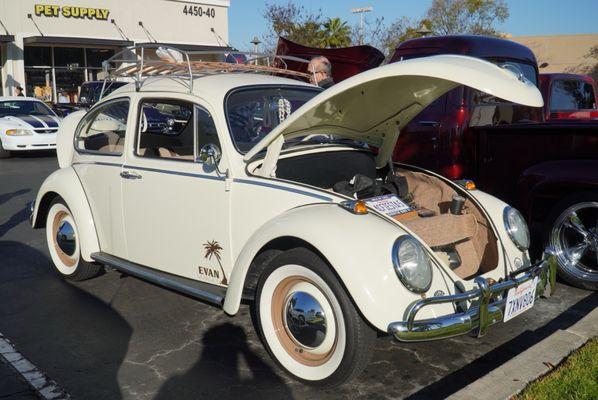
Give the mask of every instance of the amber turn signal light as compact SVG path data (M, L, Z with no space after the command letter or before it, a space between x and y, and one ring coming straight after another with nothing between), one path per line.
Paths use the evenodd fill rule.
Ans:
M369 213L368 212L367 207L365 203L365 202L358 200L350 200L348 201L344 201L338 204L342 207L352 213L360 215Z

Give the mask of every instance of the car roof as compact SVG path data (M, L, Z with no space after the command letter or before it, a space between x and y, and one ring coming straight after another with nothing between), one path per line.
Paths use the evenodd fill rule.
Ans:
M316 86L297 80L276 76L262 74L248 73L222 73L218 74L214 74L194 76L192 93L197 96L205 98L222 98L231 90L236 88L257 85L291 85L312 88L316 88ZM188 80L180 79L174 79L170 77L148 77L142 81L140 92L152 92L156 91L180 93L189 93ZM127 93L135 92L135 83L130 83L110 93L105 99L117 97Z
M44 102L36 98L31 97L17 96L0 96L0 101L30 101L39 102L43 103Z
M404 53L421 52L421 54L457 54L468 55L481 58L499 58L516 59L536 65L536 59L534 53L527 47L511 40L486 36L476 35L447 35L445 36L430 36L421 38L411 39L401 43L397 46L390 62L398 61Z

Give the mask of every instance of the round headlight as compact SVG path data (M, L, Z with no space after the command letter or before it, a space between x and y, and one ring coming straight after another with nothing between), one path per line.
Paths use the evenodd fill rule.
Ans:
M406 235L399 238L395 241L392 251L392 259L395 270L401 282L411 291L417 293L421 293L428 290L432 281L432 269L429 258L421 244L417 240L410 236Z
M512 207L506 207L503 214L504 224L509 236L515 245L522 251L526 251L530 245L530 236L527 224L519 211Z

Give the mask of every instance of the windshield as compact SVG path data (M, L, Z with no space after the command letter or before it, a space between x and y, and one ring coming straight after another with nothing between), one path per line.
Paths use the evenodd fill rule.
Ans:
M44 104L38 101L16 100L18 101L0 101L0 118L8 116L38 115L44 115L55 116L55 114Z
M226 116L230 132L235 145L240 152L245 153L283 121L293 112L322 91L316 88L281 86L258 86L231 92L226 101Z
M80 103L85 104L95 104L99 99L102 90L103 82L95 82L81 85L80 96ZM118 88L119 88L127 84L124 82L107 82L106 87L104 91L104 96L109 94Z
M586 82L579 80L558 80L553 83L552 88L551 100L550 107L551 111L564 111L596 109L596 101L592 85Z

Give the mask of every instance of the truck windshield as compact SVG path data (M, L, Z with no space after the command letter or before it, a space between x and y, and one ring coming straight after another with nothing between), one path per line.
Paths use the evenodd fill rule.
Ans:
M541 109L537 108L520 105L498 98L490 94L477 90L472 89L471 93L472 111L469 126L478 126L499 125L515 123L537 122L541 120ZM533 65L511 60L487 60L518 75L522 74L524 78L537 86L537 79L536 70Z
M551 96L550 111L557 111L587 110L596 108L596 103L595 96L592 85L581 80L557 80L552 83Z
M38 101L16 100L18 101L0 101L0 118L8 116L38 115L46 115L55 116L55 114L44 104Z

